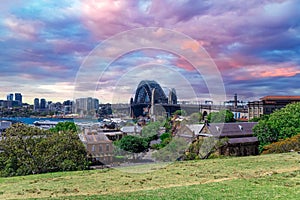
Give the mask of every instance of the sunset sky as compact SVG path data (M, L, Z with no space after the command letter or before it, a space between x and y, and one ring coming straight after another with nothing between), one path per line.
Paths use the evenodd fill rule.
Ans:
M56 101L61 101L86 96L98 97L102 103L111 102L129 102L139 82L145 79L156 80L165 88L176 88L179 99L204 100L210 98L209 83L210 75L215 75L213 63L221 76L213 87L223 87L217 84L221 80L225 88L228 101L236 92L242 101L257 100L264 95L300 95L300 3L296 0L229 0L225 1L213 0L202 1L192 0L130 0L126 1L86 0L62 0L58 1L48 0L2 0L0 10L0 71L0 99L5 99L8 93L22 92L24 101L32 104L35 97ZM172 47L185 51L189 50L191 58L195 59L198 66L194 66L187 57L172 51ZM155 27L155 37L139 32L140 28ZM195 70L210 58L211 68L201 68L205 74ZM190 41L179 40L180 36L186 36ZM107 47L100 46L106 41L111 41ZM169 31L174 32L174 36L165 33Z

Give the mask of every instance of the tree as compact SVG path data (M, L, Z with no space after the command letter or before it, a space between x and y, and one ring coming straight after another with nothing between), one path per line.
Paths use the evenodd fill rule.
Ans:
M52 132L29 126L22 124L16 124L6 130L5 135L2 136L0 143L0 148L2 151L0 154L0 170L1 176L9 176L20 175L35 174L58 171L81 170L87 168L88 164L86 160L86 151L76 132L69 131Z
M213 123L224 123L233 122L235 121L234 116L234 115L231 111L227 110L222 110L218 112L213 112L209 114L207 118L208 122Z
M66 121L64 122L60 122L54 127L49 130L53 132L66 131L71 131L76 133L78 129L78 128L74 122Z
M147 137L155 135L157 135L158 132L160 127L160 123L158 122L151 122L148 124L144 127L143 127L142 131L142 135L143 137Z
M260 151L261 149L262 151L264 146L271 143L276 142L280 139L284 139L289 138L299 133L300 133L300 103L291 103L293 104L289 104L284 108L277 110L271 114L270 115L269 117L265 117L264 119L260 120L258 124L253 128L254 134L254 135L258 137L258 139L260 142Z
M178 160L179 159L184 155L184 153L188 146L188 142L183 139L184 138L180 138L174 137L176 138L172 138L172 139L165 147L160 149L152 154L155 159L159 161L169 162Z
M176 115L182 116L186 116L186 111L184 110L177 110L173 113L174 117Z
M195 112L197 113L193 113L189 116L188 123L191 124L199 124L201 122L202 118L202 114L199 112Z
M128 152L132 153L134 155L135 153L139 153L143 152L148 148L149 144L146 138L144 138L137 136L128 135L124 137L116 143L114 144L116 145L121 149Z

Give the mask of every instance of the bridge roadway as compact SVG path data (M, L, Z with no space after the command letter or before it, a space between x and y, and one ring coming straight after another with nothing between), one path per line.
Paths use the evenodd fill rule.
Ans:
M207 115L212 112L217 112L221 110L227 109L231 110L231 106L219 105L211 105L203 104L205 105L198 104L200 105L194 104L155 104L154 110L154 114L159 115L166 115L170 116L173 113L178 110L183 110L185 111L187 115L189 115L196 112L200 112L204 115ZM151 108L150 109L151 105L149 104L132 104L131 107L134 116L139 116L145 114L145 112L150 112Z

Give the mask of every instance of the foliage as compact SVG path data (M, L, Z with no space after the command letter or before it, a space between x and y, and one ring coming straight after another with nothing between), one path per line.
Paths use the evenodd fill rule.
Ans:
M202 118L202 114L199 112L195 113L192 113L189 117L188 123L191 124L199 124L201 122Z
M207 118L207 119L209 123L223 123L233 122L235 121L234 116L234 115L231 111L227 110L222 110L218 112L213 112L208 115Z
M164 148L160 149L156 152L155 151L152 155L156 160L161 161L169 162L170 161L174 161L180 159L183 155L188 144L183 138L175 138L177 137L173 138L172 139Z
M261 120L268 120L269 116L270 115L263 115L259 117L255 117L248 121L251 122L259 122Z
M116 145L123 150L126 151L133 153L137 153L144 152L148 147L148 143L146 139L138 136L136 136L128 135L124 137L116 143L114 144Z
M160 136L161 141L165 141L164 140L172 137L171 133L167 133L169 132L165 133L164 133L161 135Z
M277 142L264 146L264 150L262 153L262 154L277 153L283 153L293 151L300 151L300 134L294 136L293 137L281 140L280 140Z
M55 132L64 131L68 131L77 132L78 128L74 122L67 121L65 122L60 122L54 127L50 129L50 131Z
M259 123L253 128L254 134L254 135L258 137L258 140L260 141L260 145L259 147L262 151L264 146L274 142L276 142L280 139L285 139L293 136L299 133L300 133L300 103L292 103L294 104L289 104L284 108L277 110L271 114L268 118L259 121Z
M184 159L185 160L205 159L209 158L211 154L213 154L219 148L225 144L228 140L227 138L219 139L212 137L200 137L191 144L185 154Z
M159 137L161 141L159 144L153 144L151 147L151 148L159 150L159 149L163 148L169 144L172 139L172 134L168 132L167 132L165 133L164 133Z
M150 122L150 123L143 127L142 132L142 137L151 137L158 134L159 129L160 127L160 123L158 122Z
M6 130L5 136L2 136L0 143L0 148L3 150L0 154L0 168L1 176L11 176L20 175L35 174L58 171L81 170L87 168L86 155L85 148L79 139L76 133L69 131L62 131L58 133L42 130L38 128L29 126L22 124L16 124Z
M170 117L168 117L164 123L163 127L164 126L165 127L165 131L168 132L172 130L172 122Z
M177 110L173 113L174 117L176 115L182 116L186 116L186 111L184 110Z

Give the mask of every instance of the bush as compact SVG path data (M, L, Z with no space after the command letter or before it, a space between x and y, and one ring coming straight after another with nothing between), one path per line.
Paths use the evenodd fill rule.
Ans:
M258 139L260 143L259 148L261 152L264 148L264 146L270 144L279 140L289 138L295 135L300 132L300 103L293 103L288 105L284 108L280 109L269 115L269 117L264 117L260 120L258 124L254 126L253 130L254 134Z
M287 139L280 140L277 142L271 144L264 147L264 152L263 150L262 154L279 153L282 153L289 152L293 150L296 151L300 151L300 134L297 135Z
M33 174L37 174L49 172L59 171L80 170L85 169L89 166L86 160L86 151L84 146L76 133L68 130L57 132L53 132L42 130L38 128L27 126L23 124L15 124L6 130L5 134L0 141L0 149L2 150L0 153L0 172L1 176L9 176Z

